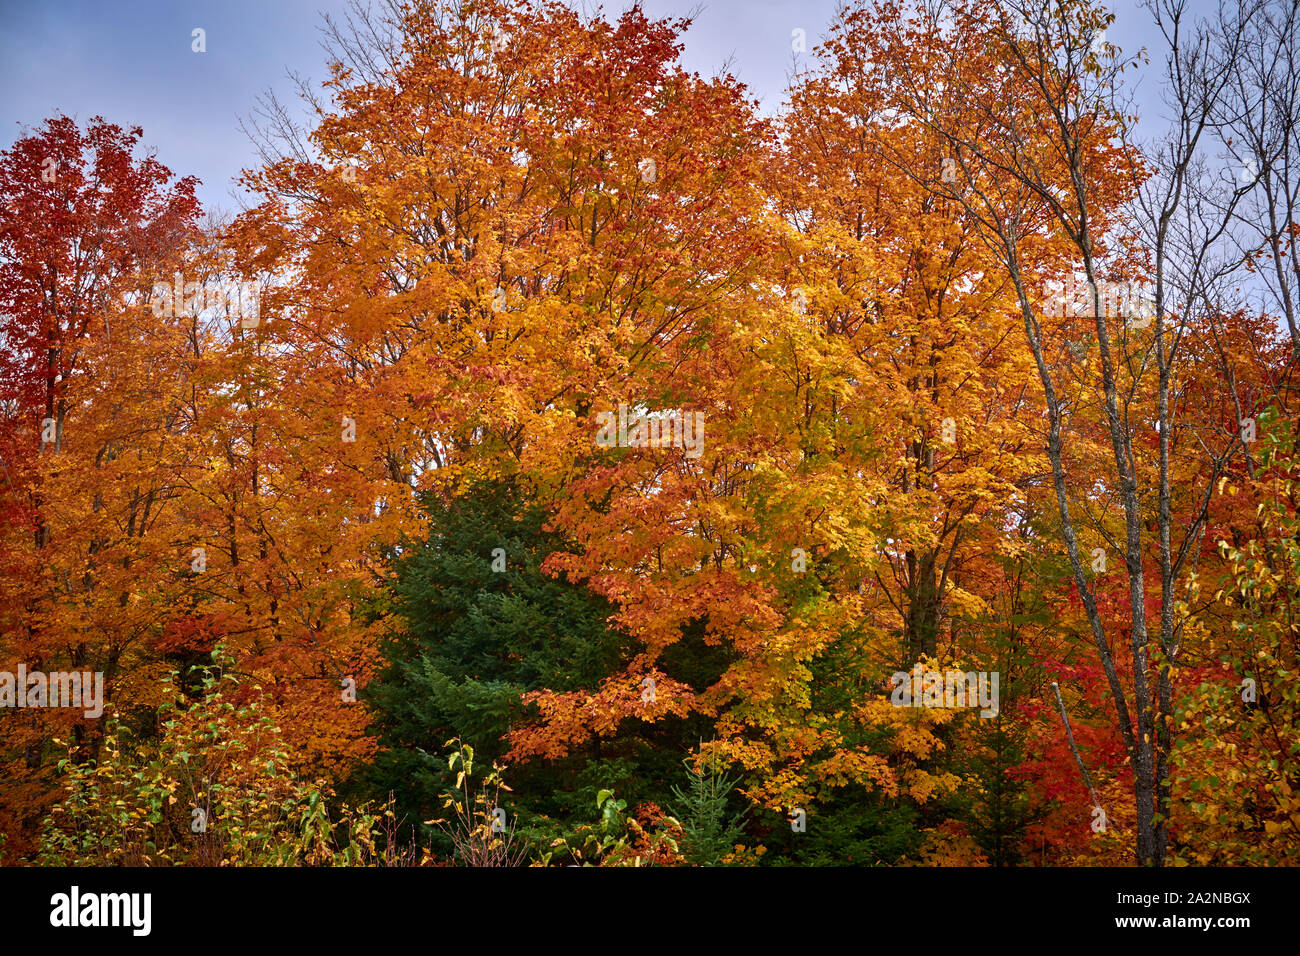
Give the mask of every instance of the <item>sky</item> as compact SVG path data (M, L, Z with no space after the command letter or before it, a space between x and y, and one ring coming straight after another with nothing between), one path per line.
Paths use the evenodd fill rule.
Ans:
M142 126L144 145L176 173L200 177L199 197L209 210L237 210L233 177L254 162L255 151L239 125L253 113L258 96L272 90L285 102L297 96L289 74L297 73L317 84L326 76L326 57L320 45L322 13L342 14L345 0L0 0L0 149L48 118L63 112L83 123L95 114L123 126ZM810 52L825 33L840 0L643 0L641 6L649 16L680 16L699 11L685 37L684 64L691 70L712 75L725 65L749 87L768 113L778 110L794 64L792 32L803 29ZM1157 37L1136 0L1113 0L1117 20L1107 38L1127 52L1157 45ZM1153 81L1139 89L1138 115L1159 116ZM192 30L204 29L206 52L193 52ZM602 7L611 19L631 3L618 0ZM1192 0L1192 9L1207 9L1210 0Z

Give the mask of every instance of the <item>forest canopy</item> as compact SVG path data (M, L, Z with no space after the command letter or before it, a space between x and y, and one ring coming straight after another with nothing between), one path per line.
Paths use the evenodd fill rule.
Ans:
M770 115L735 75L700 76L681 62L687 19L581 12L549 0L386 0L328 27L329 79L300 89L308 119L270 97L249 123L259 159L240 177L250 202L231 217L204 214L193 176L168 168L130 117L48 118L0 152L0 856L5 865L1256 865L1300 860L1300 691L1296 682L1300 587L1296 350L1300 340L1300 9L1286 0L1228 0L1206 18L1171 0L1146 5L1164 47L1126 52L1106 40L1114 16L1093 0L872 0L845 6ZM1136 78L1160 87L1160 118L1132 115Z

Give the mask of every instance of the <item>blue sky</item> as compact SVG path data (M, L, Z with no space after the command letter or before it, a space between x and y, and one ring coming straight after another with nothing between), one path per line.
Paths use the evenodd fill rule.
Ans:
M258 95L272 89L285 101L295 94L287 70L318 81L326 74L319 30L322 12L341 13L345 0L138 0L134 3L87 0L0 0L0 147L5 147L45 118L63 112L82 121L97 114L124 126L140 125L146 142L175 173L196 175L204 182L198 192L206 208L236 209L231 181L241 168L253 164L255 152L238 125L253 112ZM685 39L685 65L702 73L714 73L725 61L769 111L778 108L792 66L791 35L796 28L806 30L810 50L824 33L839 0L644 0L642 7L652 16L684 15L694 9L701 10ZM1129 51L1155 42L1145 14L1133 0L1116 0L1118 19L1109 39ZM1157 113L1150 79L1139 101L1141 112ZM206 53L191 52L193 29L206 30ZM615 15L630 3L605 3L606 13ZM1206 8L1209 0L1193 0L1193 7Z

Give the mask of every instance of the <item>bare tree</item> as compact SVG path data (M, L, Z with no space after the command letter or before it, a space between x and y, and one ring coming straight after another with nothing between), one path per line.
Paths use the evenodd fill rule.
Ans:
M1300 215L1300 0L1242 0L1222 6L1216 31L1218 43L1216 68L1225 71L1226 88L1213 107L1213 116L1241 185L1241 200L1230 208L1240 253L1258 264L1256 288L1260 310L1284 317L1294 347L1300 347L1300 266L1292 252Z
M1231 428L1216 424L1189 425L1178 402L1193 340L1219 359L1217 370L1237 405L1233 367L1216 339L1244 258L1232 246L1233 225L1255 181L1225 183L1213 173L1228 93L1240 83L1235 70L1258 0L1244 0L1213 22L1189 24L1185 0L1150 0L1148 8L1165 40L1162 86L1172 117L1166 137L1142 151L1135 141L1136 118L1127 113L1127 77L1139 64L1105 41L1113 16L1091 0L928 0L895 20L882 45L909 44L911 55L889 58L903 67L894 82L900 116L930 130L942 144L957 175L927 178L925 185L977 221L1013 287L1044 396L1047 453L1067 558L1112 696L1119 731L1133 768L1137 825L1136 856L1141 865L1162 864L1167 846L1168 763L1173 706L1170 672L1186 617L1179 617L1179 584L1198 552L1215 483L1246 445L1235 426L1243 411L1234 407ZM1128 588L1127 652L1131 657L1131 691L1125 688L1114 654L1116 625L1103 617L1081 552L1081 529L1123 555ZM1083 304L1077 317L1090 321L1098 358L1081 374L1057 357L1064 334L1044 285L1054 269L1067 279L1082 276ZM1104 436L1106 474L1100 486L1074 466L1066 443L1077 437L1076 416L1085 424L1093 412ZM1145 561L1155 551L1160 583L1158 620L1148 620ZM1142 451L1152 426L1158 433L1159 459L1155 476ZM1174 489L1170 473L1181 458L1196 477ZM1130 290L1134 276L1150 277L1152 289L1135 305ZM944 56L916 55L917 36L930 36Z

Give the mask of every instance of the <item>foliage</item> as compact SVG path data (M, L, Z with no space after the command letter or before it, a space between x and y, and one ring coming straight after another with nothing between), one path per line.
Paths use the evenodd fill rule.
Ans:
M192 180L142 152L142 129L55 116L0 155L0 674L69 669L103 675L106 717L74 707L0 707L0 850L5 860L146 865L969 865L1294 862L1298 848L1296 599L1300 594L1293 377L1296 303L1247 310L1223 289L1290 258L1294 215L1228 253L1161 231L1213 210L1242 225L1231 204L1257 187L1197 181L1205 155L1168 166L1200 134L1142 151L1117 103L1135 61L1103 41L1114 16L1093 0L1024 6L997 0L847 4L771 116L736 76L693 73L681 55L690 20L580 11L554 0L392 1L326 33L331 65L321 90L304 88L306 128L278 113L241 181L251 201L231 220L202 222ZM1088 286L1160 282L1159 319L1144 323L1099 303L1066 315L1052 290L1082 274ZM897 698L895 677L998 674L998 706ZM1190 204L1150 221L1163 182ZM1206 122L1206 141L1241 119ZM1207 51L1232 39L1196 33Z
M742 822L743 814L731 814L728 805L737 781L719 770L716 766L700 767L687 760L686 765L688 777L686 792L674 786L673 793L680 804L674 816L682 822L683 840L686 858L692 865L703 866L716 865L724 858L738 849L738 842L743 832Z
M454 746L447 761L448 769L457 773L455 789L444 798L444 809L454 808L451 820L436 819L424 822L442 827L453 844L455 862L472 867L521 866L528 854L528 846L517 840L513 824L507 822L507 813L501 794L510 790L501 778L499 766L494 764L479 782L474 779L474 748L455 739L445 745Z
M112 718L98 759L80 762L74 750L61 762L66 791L45 822L38 852L38 862L49 865L362 865L386 858L376 850L377 832L393 822L393 809L344 808L340 822L332 822L327 807L330 790L320 781L305 781L292 774L282 733L261 698L261 687L242 685L230 672L231 660L218 649L217 663L202 672L199 696L190 700L176 687L175 698L159 708L162 733L156 745L140 739L116 715Z
M541 865L563 864L573 866L622 866L679 865L684 862L679 850L679 841L682 831L681 823L652 804L642 805L636 814L626 814L627 802L616 798L612 791L602 789L596 796L595 805L600 817L595 824L579 824L571 834L556 839L538 860Z
M1258 534L1238 546L1222 539L1218 545L1228 565L1215 598L1229 618L1231 628L1205 635L1205 664L1195 670L1201 681L1192 688L1176 715L1180 729L1200 728L1195 737L1182 737L1174 757L1175 819L1180 847L1174 863L1256 865L1291 864L1300 859L1300 784L1295 761L1300 754L1300 697L1296 637L1300 624L1300 502L1295 489L1300 468L1294 422L1274 411L1260 416L1262 448L1253 485Z

